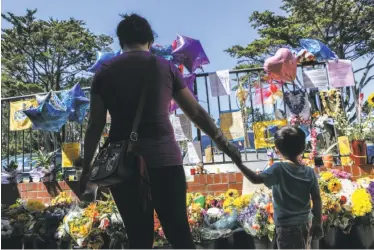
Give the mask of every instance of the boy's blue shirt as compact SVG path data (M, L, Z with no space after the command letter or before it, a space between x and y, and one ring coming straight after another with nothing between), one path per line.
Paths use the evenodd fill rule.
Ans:
M272 188L274 211L274 222L276 226L284 226L299 225L307 223L310 221L311 211L310 195L313 189L319 189L317 176L312 168L306 166L293 164L285 162L277 162L260 174L264 181L264 183L267 187Z

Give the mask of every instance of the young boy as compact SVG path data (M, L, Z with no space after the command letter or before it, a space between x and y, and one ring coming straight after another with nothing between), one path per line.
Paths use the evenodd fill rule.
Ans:
M310 247L311 238L317 239L323 237L322 220L322 207L319 187L316 175L312 168L301 165L298 160L305 149L305 134L301 129L289 126L286 126L277 131L275 135L275 146L277 150L283 157L283 161L274 163L271 167L258 175L243 165L238 166L246 177L254 184L259 184L264 183L267 187L272 188L274 211L274 220L276 227L276 236L277 244L279 249L306 249ZM313 203L313 208L311 208L311 198Z

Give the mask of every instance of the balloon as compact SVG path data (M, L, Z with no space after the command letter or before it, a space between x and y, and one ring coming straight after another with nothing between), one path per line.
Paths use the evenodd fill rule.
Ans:
M172 50L174 51L177 47L177 42L175 39L172 43Z
M61 97L62 103L66 106L68 113L69 111L69 115L68 120L73 121L80 123L81 125L83 121L88 109L89 104L89 100L85 95L81 88L79 83L78 82L73 88L68 91L65 91L61 93Z
M317 59L317 60L324 61L322 60L336 59L338 58L336 54L332 51L326 45L319 41L315 39L300 39L300 41L299 41L302 48L313 54Z
M185 84L191 92L193 95L194 93L194 82L196 78L196 74L187 74L189 75L184 75L183 77ZM179 108L179 107L176 102L172 99L170 104L169 111L169 112L173 112L177 109ZM198 100L198 97L195 95L196 100Z
M120 55L121 53L121 51L116 51L118 52L97 52L96 55L96 60L95 64L88 69L89 72L95 73L100 69L103 64L109 61L113 58Z
M275 80L282 81L293 81L296 77L297 65L296 60L294 56L290 50L286 48L282 48L277 51L275 55L265 60L264 69L269 74L270 78Z
M176 63L182 64L188 69L190 73L194 73L197 68L201 68L202 64L203 65L209 64L210 62L204 51L204 50L199 40L197 40L184 36L177 34L177 45L176 49L172 53L173 57L173 61Z
M173 56L171 55L172 51L172 46L170 45L163 46L159 44L154 44L153 46L152 44L150 51L154 54L161 57L165 58L167 60L172 60Z
M59 132L62 126L66 123L69 116L69 113L66 108L61 102L55 93L52 91L48 93L48 94L44 101L36 108L33 108L23 111L27 117L31 120L34 129L55 132Z

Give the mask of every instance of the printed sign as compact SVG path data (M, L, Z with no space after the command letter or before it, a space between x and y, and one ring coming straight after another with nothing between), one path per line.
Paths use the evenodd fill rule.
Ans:
M353 70L352 66L352 62L349 60L330 60L327 65L327 69L329 77L330 85L331 86L335 88L338 88L350 86L354 86L355 83Z
M317 69L303 70L303 80L304 88L323 88L328 86L328 79L326 71L323 67L322 69Z
M80 143L78 142L74 142L72 143L66 143L62 144L62 167L64 168L68 168L73 166L73 161L77 159L79 157L80 153Z
M202 158L201 145L199 141L194 141L196 142L188 142L188 150L187 155L188 153L188 158L189 164L196 164L202 162Z
M181 141L192 140L192 128L190 120L183 114L179 114L177 115L172 115L170 116L170 120L174 129L174 133L175 135L176 141Z
M228 140L239 139L244 138L244 129L241 111L235 111L233 112L221 112L220 115L220 127L222 132Z
M32 123L28 117L23 113L24 110L28 110L28 109L37 107L38 105L37 101L34 99L32 100L27 100L12 102L10 104L10 131L18 131L28 129L32 127Z

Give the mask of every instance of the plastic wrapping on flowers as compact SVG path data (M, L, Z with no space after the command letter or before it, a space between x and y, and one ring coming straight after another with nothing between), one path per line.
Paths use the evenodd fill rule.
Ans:
M371 194L368 188L372 180L368 178L363 178L354 182L350 180L351 176L350 174L340 170L331 170L320 173L319 182L321 193L323 212L323 219L325 228L333 227L337 227L341 229L346 233L349 233L355 218L359 218L368 215L372 217L373 209Z
M273 217L274 210L271 197L270 192L262 190L256 192L253 196L247 207L240 213L238 217L238 221L245 231L254 237L261 237L266 236L272 241L274 236L275 228Z

